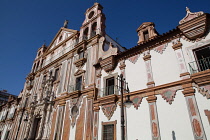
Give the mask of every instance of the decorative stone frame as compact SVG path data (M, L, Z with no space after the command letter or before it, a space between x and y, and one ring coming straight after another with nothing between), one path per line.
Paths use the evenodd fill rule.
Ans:
M102 120L101 125L102 123L101 135L102 133L101 140L103 140L103 136L104 126L107 125L113 124L114 126L114 140L118 139L116 137L116 128L117 120L114 121L107 122L103 122Z
M85 47L79 47L76 52L77 53L77 57L78 57L74 63L76 67L81 67L85 64L86 60L87 60L85 54L86 56L85 51L86 48ZM79 53L82 52L83 53L83 57L80 58L80 57ZM82 50L82 51L81 52L81 50Z
M114 77L114 81L115 85L114 86L116 86L118 81L117 80L118 73L113 73L115 74L111 74L107 76L103 77L103 87L105 90L106 86L106 80L110 78ZM115 95L119 95L115 93L115 90L114 93ZM111 95L106 95L109 96ZM116 87L114 87L114 88L115 88ZM102 96L103 98L103 95Z
M210 47L210 39L205 41L201 41L197 43L196 43L193 45L186 48L186 51L189 57L190 62L196 61L195 55L194 54L194 50L199 48L208 46L209 45ZM189 70L189 67L188 68Z

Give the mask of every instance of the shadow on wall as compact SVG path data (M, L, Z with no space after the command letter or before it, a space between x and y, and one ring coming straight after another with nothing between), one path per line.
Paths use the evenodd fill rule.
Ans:
M175 132L173 130L172 132L172 139L175 140L176 140Z

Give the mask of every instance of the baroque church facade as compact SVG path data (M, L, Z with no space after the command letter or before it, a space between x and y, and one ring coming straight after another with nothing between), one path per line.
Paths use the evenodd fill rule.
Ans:
M85 19L81 26L80 31L68 29L68 21L65 21L64 25L58 32L52 41L48 46L43 45L38 49L36 58L33 63L32 69L26 79L23 91L19 94L18 98L10 98L6 104L1 105L0 120L0 132L1 140L121 140L121 94L123 92L124 102L129 96L132 103L130 108L124 107L124 137L128 140L203 140L210 139L210 32L210 14L199 12L192 13L187 7L185 16L179 23L176 28L161 35L156 31L154 22L143 22L137 30L138 38L137 46L127 49L122 46L105 33L105 22L106 18L103 12L103 8L99 3L95 3L92 7L86 10ZM119 74L128 82L129 90L119 90ZM123 87L127 88L125 83L121 83Z

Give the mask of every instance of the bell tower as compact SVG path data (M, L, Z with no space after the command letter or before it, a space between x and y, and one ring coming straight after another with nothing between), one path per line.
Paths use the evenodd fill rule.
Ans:
M106 20L105 16L102 11L103 9L103 7L98 3L94 3L94 5L90 8L86 10L85 15L85 19L80 29L80 41L87 40L93 37L98 34L104 36L105 36L105 18Z

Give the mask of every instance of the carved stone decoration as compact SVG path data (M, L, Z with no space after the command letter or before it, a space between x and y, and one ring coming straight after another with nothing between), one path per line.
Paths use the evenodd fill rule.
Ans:
M70 102L70 115L72 119L71 123L72 127L74 127L76 122L76 118L78 117L81 104L83 96L82 98L82 96L79 98L71 99Z
M138 106L139 108L143 98L139 96L133 96L135 97L131 97L131 101L133 102L134 108L136 108L136 110L138 110Z
M120 63L120 67L119 65L120 70L124 70L126 66L125 61L126 60L121 60Z
M114 103L115 104L111 104L102 106L102 110L104 114L108 119L109 121L113 115L115 110L116 110L117 105Z
M80 69L76 71L74 75L75 76L81 75L81 74L86 72L87 71L83 70Z
M204 112L208 119L210 125L210 110L204 110Z
M194 85L198 90L198 92L202 94L204 97L205 95L207 99L210 99L210 85L207 85L199 87L198 85L194 84Z
M134 64L136 63L140 55L138 54L129 58L127 59Z
M191 40L197 40L195 39L200 38L204 36L206 31L207 31L207 27L209 18L207 14L205 14L202 12L196 12L194 13L190 12L189 8L186 8L186 12L187 12L186 16L179 22L180 25L178 27L183 33L185 36L186 37Z
M195 134L199 137L202 135L202 131L199 121L196 119L194 119L192 123L193 123Z
M163 52L166 48L168 45L169 44L165 44L161 45L157 47L154 48L154 51L159 52L157 53L163 54Z
M155 91L156 94L160 94L164 100L166 100L169 104L173 104L172 103L174 100L177 90L179 90L183 88L180 86L175 86L177 87L172 87L167 89L163 89Z
M74 62L74 63L76 67L80 67L84 65L86 61L86 58L81 58L77 60Z
M116 61L113 55L110 56L106 58L101 60L103 61L100 62L101 67L107 72L114 70L114 69L116 65Z

